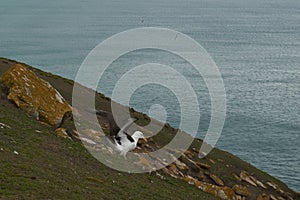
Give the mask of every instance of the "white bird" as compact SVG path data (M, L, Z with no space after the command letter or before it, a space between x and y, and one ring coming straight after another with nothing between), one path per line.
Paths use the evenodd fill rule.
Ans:
M102 110L96 110L95 112L96 114L107 118L109 123L110 129L110 138L111 144L114 149L119 152L122 157L123 155L126 160L126 154L137 147L137 143L139 139L145 139L144 134L140 131L136 131L131 135L127 134L128 129L132 123L133 123L138 119L136 118L132 118L128 119L128 122L120 128L119 127L114 120L112 114Z
M129 151L133 150L137 147L137 143L140 138L144 138L144 137L143 133L139 131L135 131L132 136L129 135L121 130L114 138L115 147L117 151L119 151L121 156L125 156L124 157L126 160L126 155Z

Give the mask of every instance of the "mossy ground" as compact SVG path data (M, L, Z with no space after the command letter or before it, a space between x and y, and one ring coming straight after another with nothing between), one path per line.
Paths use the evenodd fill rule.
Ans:
M0 122L10 125L11 129L6 128L0 129L0 174L0 199L205 199L216 199L216 198L185 182L175 179L163 174L166 179L161 179L153 173L149 174L130 174L116 171L107 167L99 162L88 153L81 143L58 137L54 134L54 128L42 124L22 112L6 99L5 88L1 84L0 115ZM260 180L273 182L286 191L290 191L285 184L233 155L215 148L205 159L194 158L197 161L211 165L210 171L225 181L226 186L232 187L238 181L233 178L232 173L239 174L241 170L245 170ZM70 103L72 99L72 91L73 81L59 77L28 66L39 76L48 82L59 91L66 100ZM176 130L166 125L161 132L153 138L157 144L162 146L172 139ZM101 94L96 94L96 108L110 111L110 99ZM0 58L0 76L12 65L17 62L11 60ZM250 187L250 192L255 196L264 192L275 193L269 189L265 191ZM147 123L148 117L141 113L133 112L141 119L140 123ZM199 149L202 141L197 139L192 143L190 150L194 148ZM215 164L210 163L210 159L214 160ZM14 151L20 153L15 155Z
M58 137L53 134L52 128L41 124L37 122L16 108L6 104L0 104L0 122L10 125L11 129L6 128L0 129L0 198L3 199L214 199L213 197L205 193L193 186L179 180L168 177L164 180L161 179L154 174L134 174L122 173L111 169L105 166L92 157L80 143ZM18 152L18 155L13 152Z
M216 199L210 195L203 192L195 187L184 182L167 176L164 181L154 174L130 174L116 171L105 166L90 155L81 143L58 137L54 134L53 128L38 122L15 107L12 103L5 99L4 88L1 84L0 118L0 122L8 125L12 128L0 128L0 199ZM60 85L58 89L60 92L69 88L61 86L61 82L65 85L71 85L71 81L59 78L48 73L43 73L43 78L47 77L57 81L54 87ZM5 67L0 67L0 75L5 71ZM70 100L71 95L62 94ZM104 100L109 101L106 97ZM13 152L18 152L18 155Z

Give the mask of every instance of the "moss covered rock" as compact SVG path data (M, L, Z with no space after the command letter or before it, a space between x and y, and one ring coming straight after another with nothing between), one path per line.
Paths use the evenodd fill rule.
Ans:
M52 87L49 83L41 79L37 76L28 68L20 64L16 64L10 68L5 72L1 78L1 81L9 88L9 92L7 98L12 101L20 108L33 116L38 120L42 122L46 123L50 125L56 125L60 123L63 116L67 111L71 111L71 107L64 99L57 90Z

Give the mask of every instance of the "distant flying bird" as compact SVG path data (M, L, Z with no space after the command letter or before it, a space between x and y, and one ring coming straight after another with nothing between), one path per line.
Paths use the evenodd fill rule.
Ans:
M110 139L112 142L113 147L115 147L115 151L116 150L121 153L120 154L122 157L123 155L126 160L126 154L130 151L136 148L138 140L142 138L145 139L144 134L140 131L136 131L131 135L128 134L128 128L138 119L136 118L129 118L127 123L120 128L116 123L111 113L101 110L95 110L94 112L98 115L107 118L110 128Z

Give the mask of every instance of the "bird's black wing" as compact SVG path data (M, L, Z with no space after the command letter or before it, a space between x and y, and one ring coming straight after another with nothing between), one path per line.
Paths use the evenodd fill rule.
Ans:
M138 119L136 118L130 118L128 122L122 127L118 133L114 136L117 142L121 145L122 141L122 140L126 139L130 141L130 142L134 142L134 139L127 133L128 129L132 123L133 123Z
M89 112L91 112L97 113L96 114L105 118L107 118L110 128L110 135L114 137L117 141L121 141L123 137L124 138L127 138L129 141L134 142L133 138L127 133L128 129L132 123L139 119L135 118L137 117L130 118L126 124L120 128L116 123L113 117L112 113L102 110L94 110Z
M122 132L124 131L118 131L120 132L116 135L114 137L116 141L119 145L122 145L124 141L125 140L129 140L130 142L134 142L134 140L131 136L126 133Z

